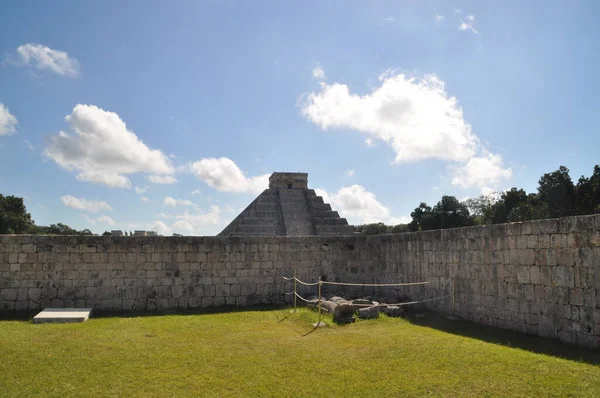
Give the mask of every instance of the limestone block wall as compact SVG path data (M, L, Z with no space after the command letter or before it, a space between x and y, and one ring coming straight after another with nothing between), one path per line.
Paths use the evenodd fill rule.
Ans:
M482 324L534 334L588 347L600 347L600 215L485 226L371 237L356 239L356 257L342 269L336 269L337 275L345 280L370 282L429 281L429 285L412 288L411 298L420 300L452 294L453 280L455 288L455 311L459 316ZM452 309L452 300L445 299L426 303L431 308L448 314ZM371 293L384 293L381 289Z
M331 266L327 258L332 252L328 245L323 246L320 238L302 238L170 237L92 237L0 236L0 310L38 310L47 307L88 307L105 310L146 310L176 308L199 308L281 302L283 295L280 275L291 275L294 269L300 278L311 279L318 278L322 269L330 273Z
M430 282L426 285L395 288L362 288L326 286L324 292L357 295L400 295L415 301L450 295L454 284L454 308L457 315L479 323L543 336L590 347L600 347L600 215L518 223L378 236L262 237L78 237L0 236L0 311L37 310L47 307L89 307L108 310L148 310L174 308L198 308L265 303L282 303L291 287L283 282L281 275L297 275L301 280L316 281L320 277L327 281L369 283ZM446 313L452 312L453 299L446 298L425 303L429 308ZM303 295L317 294L314 287L300 289Z

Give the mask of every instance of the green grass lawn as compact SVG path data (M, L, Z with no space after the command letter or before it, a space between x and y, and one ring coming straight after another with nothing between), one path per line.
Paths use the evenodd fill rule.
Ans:
M549 352L557 344L525 336L516 344L530 349L511 348L494 330L468 325L449 332L401 319L383 318L342 327L333 325L310 332L310 323L316 320L316 314L303 310L279 322L289 311L271 310L190 315L96 318L80 324L38 325L23 321L0 321L0 396L161 396L283 396L378 396L600 396L600 368L597 354L562 346L562 353L577 360L534 352L536 345ZM480 332L462 334L490 336L489 341L457 334L470 328Z

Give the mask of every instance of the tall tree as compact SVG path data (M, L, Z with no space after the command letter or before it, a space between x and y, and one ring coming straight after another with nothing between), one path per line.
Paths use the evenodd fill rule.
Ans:
M559 169L553 172L544 174L539 181L538 191L539 199L547 204L547 216L551 218L569 216L575 212L574 200L575 198L575 187L569 174L569 169L564 166L560 166Z
M24 204L23 198L12 196L5 196L0 193L0 234L22 234L31 232L34 227L34 223Z
M600 165L595 165L592 176L588 178L581 176L575 188L575 204L578 214L589 214L600 213Z

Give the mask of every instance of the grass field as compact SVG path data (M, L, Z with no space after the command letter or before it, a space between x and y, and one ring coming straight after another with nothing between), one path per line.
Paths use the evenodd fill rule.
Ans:
M376 321L362 321L349 326L320 328L311 333L310 323L316 321L314 312L302 311L283 319L289 313L283 309L194 315L179 315L93 318L83 324L37 325L24 321L0 321L0 395L5 396L161 396L280 396L284 397L343 396L600 396L600 377L599 354L513 333L501 332L461 322L449 326L430 316L413 321L402 319L383 318Z

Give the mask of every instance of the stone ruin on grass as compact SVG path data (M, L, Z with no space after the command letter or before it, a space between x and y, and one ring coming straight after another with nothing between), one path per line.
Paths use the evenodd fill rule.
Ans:
M390 317L400 317L405 313L404 308L400 305L403 300L395 299L378 299L379 301L367 298L348 300L338 296L332 296L328 299L321 300L321 310L326 313L332 314L334 322L338 324L349 324L355 322L355 315L362 319L375 319L379 318L381 312ZM307 304L311 308L316 309L319 301L317 297L312 297Z

